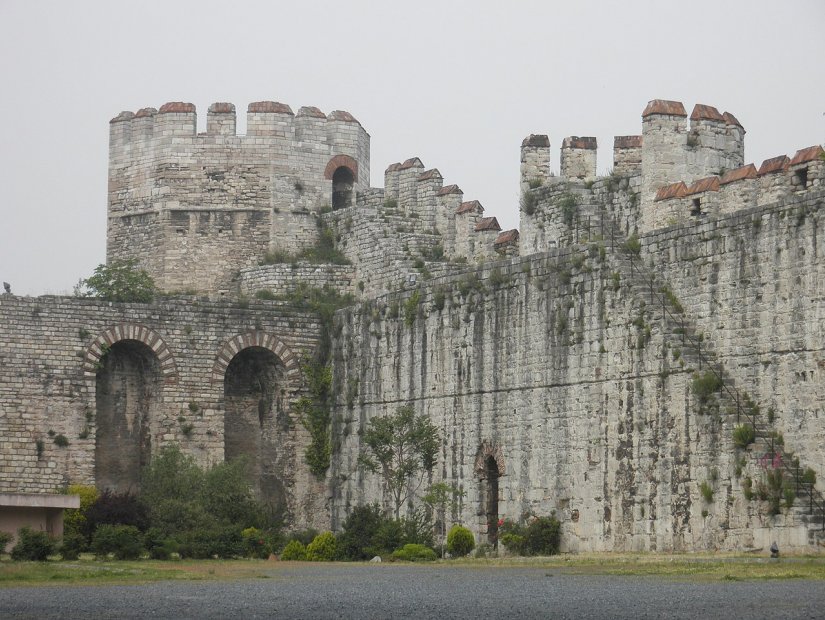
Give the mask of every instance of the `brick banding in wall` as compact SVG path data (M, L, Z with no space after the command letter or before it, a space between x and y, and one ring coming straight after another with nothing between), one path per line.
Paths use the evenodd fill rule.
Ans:
M278 338L270 334L260 331L253 331L244 334L240 334L226 341L220 350L213 365L211 379L212 383L223 382L226 370L234 357L243 350L252 347L261 347L269 350L278 358L285 368L287 378L292 381L297 380L300 373L300 369L297 356Z
M86 350L83 363L84 377L95 379L100 361L107 349L116 343L125 340L134 340L142 343L149 347L156 355L160 364L161 372L166 383L175 382L178 375L174 357L166 343L158 333L144 325L123 323L112 326L97 336L90 346Z
M506 466L502 450L499 444L484 440L477 451L473 470L477 478L485 479L487 475L486 462L488 457L492 456L496 463L499 476L504 476L506 472Z
M347 155L339 154L332 158L327 165L324 172L324 178L328 180L332 180L335 171L342 166L348 168L353 175L353 180L358 181L358 164L356 160Z

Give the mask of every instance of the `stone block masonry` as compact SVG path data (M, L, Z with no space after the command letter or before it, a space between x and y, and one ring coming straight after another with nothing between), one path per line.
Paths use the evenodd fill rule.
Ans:
M258 398L253 396L255 428L239 439L260 475L253 483L265 496L285 508L297 526L324 527L326 514L324 485L310 476L302 456L309 439L293 410L294 401L305 392L300 362L316 350L320 326L314 317L273 302L250 303L247 308L195 298L170 298L151 304L121 304L62 297L25 298L0 295L0 363L5 370L0 376L0 491L54 493L71 483L96 484L134 490L139 482L139 468L164 445L177 444L203 466L211 466L229 457L226 436L247 413L238 403L234 370L243 364L248 371L273 368L272 400L259 419ZM61 435L68 441L64 448L54 439Z
M384 499L379 478L357 467L361 433L370 420L407 404L430 417L441 430L441 452L432 480L453 483L467 493L452 519L468 526L486 543L494 519L555 512L563 524L563 546L570 551L664 551L755 548L770 542L771 535L794 547L806 545L805 524L792 516L764 524L757 505L744 499L735 474L736 458L731 439L735 418L701 414L690 387L694 370L680 365L652 310L641 305L628 286L616 282L611 255L600 258L598 243L491 264L479 271L433 281L421 290L411 323L406 312L410 293L393 295L339 312L336 317L335 374L338 395L346 392L344 386L358 385L357 398L338 400L335 433L340 446L333 459L333 525L338 527L352 506ZM498 495L490 502L489 475L483 464L489 455L497 457ZM712 479L718 501L708 506L699 490L701 483Z
M356 192L369 188L369 136L351 114L335 110L326 117L317 108L303 107L295 115L288 105L265 101L250 104L247 113L248 135L235 136L235 107L228 103L213 103L208 112L206 134L196 134L196 110L192 104L176 102L119 115L110 122L110 146L107 259L137 258L164 291L230 291L232 277L238 268L255 266L267 250L274 248L294 253L315 243L317 236L317 215L323 210L354 205Z

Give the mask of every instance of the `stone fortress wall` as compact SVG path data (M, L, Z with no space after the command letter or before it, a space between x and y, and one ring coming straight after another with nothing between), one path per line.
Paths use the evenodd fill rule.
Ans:
M470 526L479 542L494 541L496 518L557 512L568 550L677 550L762 548L776 538L784 547L807 548L818 541L813 517L798 505L770 517L763 502L746 499L743 480L765 478L766 433L783 433L785 448L819 476L825 475L822 447L825 357L822 208L825 174L818 145L753 166L744 164L744 130L735 116L698 104L689 118L680 102L653 100L643 112L641 135L615 137L611 174L596 175L596 138L572 136L562 140L558 176L551 173L549 136L532 134L521 143L521 229L504 232L482 205L415 156L386 168L384 188L369 188L369 136L351 115L265 102L249 104L247 136L236 136L234 105L210 105L206 134L195 134L195 107L180 102L120 115L111 121L108 259L136 257L166 291L194 289L212 298L168 298L146 307L56 298L1 298L0 435L6 439L0 489L50 491L65 483L132 484L114 453L125 453L134 470L162 444L178 442L205 464L247 453L255 455L254 483L262 495L286 508L292 526L337 527L357 503L385 500L378 477L359 471L360 433L372 418L407 404L432 417L442 431L442 450L433 479L457 483L467 494L451 520ZM332 464L324 482L312 478L302 457L307 438L291 412L305 388L298 362L314 351L321 330L315 317L278 302L247 304L262 289L281 296L303 287L331 287L360 301L336 314L331 350L336 403L332 415ZM733 447L731 400L720 392L715 410L694 396L691 380L710 363L724 375L726 384L772 414L756 443L744 452ZM350 265L312 265L293 257L329 233ZM294 256L282 264L259 265L271 250ZM69 437L69 448L55 447L48 432Z
M149 304L122 304L63 297L24 298L0 295L0 365L0 488L5 492L58 492L69 483L94 484L124 490L138 490L140 469L162 446L176 443L205 467L243 453L252 461L255 487L299 524L323 528L325 511L323 487L300 465L309 437L295 416L294 401L305 393L299 362L317 347L320 326L315 318L273 301L248 305L195 298L168 298ZM246 383L243 377L253 375L269 384L265 394ZM274 401L259 420L259 401L265 397ZM58 446L60 434L67 439L67 446Z

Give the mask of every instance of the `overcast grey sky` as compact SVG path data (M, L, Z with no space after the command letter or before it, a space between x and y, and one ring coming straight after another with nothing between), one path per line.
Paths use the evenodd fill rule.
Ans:
M689 111L696 102L732 112L746 128L746 160L755 162L825 141L825 2L818 0L555 2L498 1L380 2L315 0L311 2L171 1L108 2L0 0L0 113L4 126L0 150L0 280L10 281L16 294L64 293L105 259L108 121L119 112L181 100L197 104L199 126L203 128L209 103L228 100L237 106L241 130L249 101L268 100L351 112L372 136L372 186L383 186L383 171L389 164L415 155L465 191L465 199L478 199L505 229L518 226L519 142L530 133L549 133L557 170L560 141L569 134L598 136L600 174L611 167L612 136L640 133L640 115L648 99L681 99Z

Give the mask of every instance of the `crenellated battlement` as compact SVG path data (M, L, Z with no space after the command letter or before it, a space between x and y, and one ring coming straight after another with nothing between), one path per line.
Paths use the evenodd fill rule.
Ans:
M708 215L719 215L775 203L782 198L820 188L825 186L825 164L822 160L823 147L815 145L797 151L792 159L784 155L765 160L758 169L752 163L727 171L722 176L715 175L694 181L689 187L682 181L669 184L658 189L654 199L652 214L647 220L655 228L667 225L684 224Z
M369 136L352 114L337 109L326 116L316 107L301 107L296 115L289 105L275 101L256 101L247 106L246 134L238 134L235 104L217 101L207 108L206 132L197 133L197 107L187 102L167 102L160 107L120 113L110 121L109 218L107 258L137 258L165 289L229 290L231 274L241 267L256 264L269 249L297 253L317 240L316 216L324 210L355 204L356 194L369 188Z

